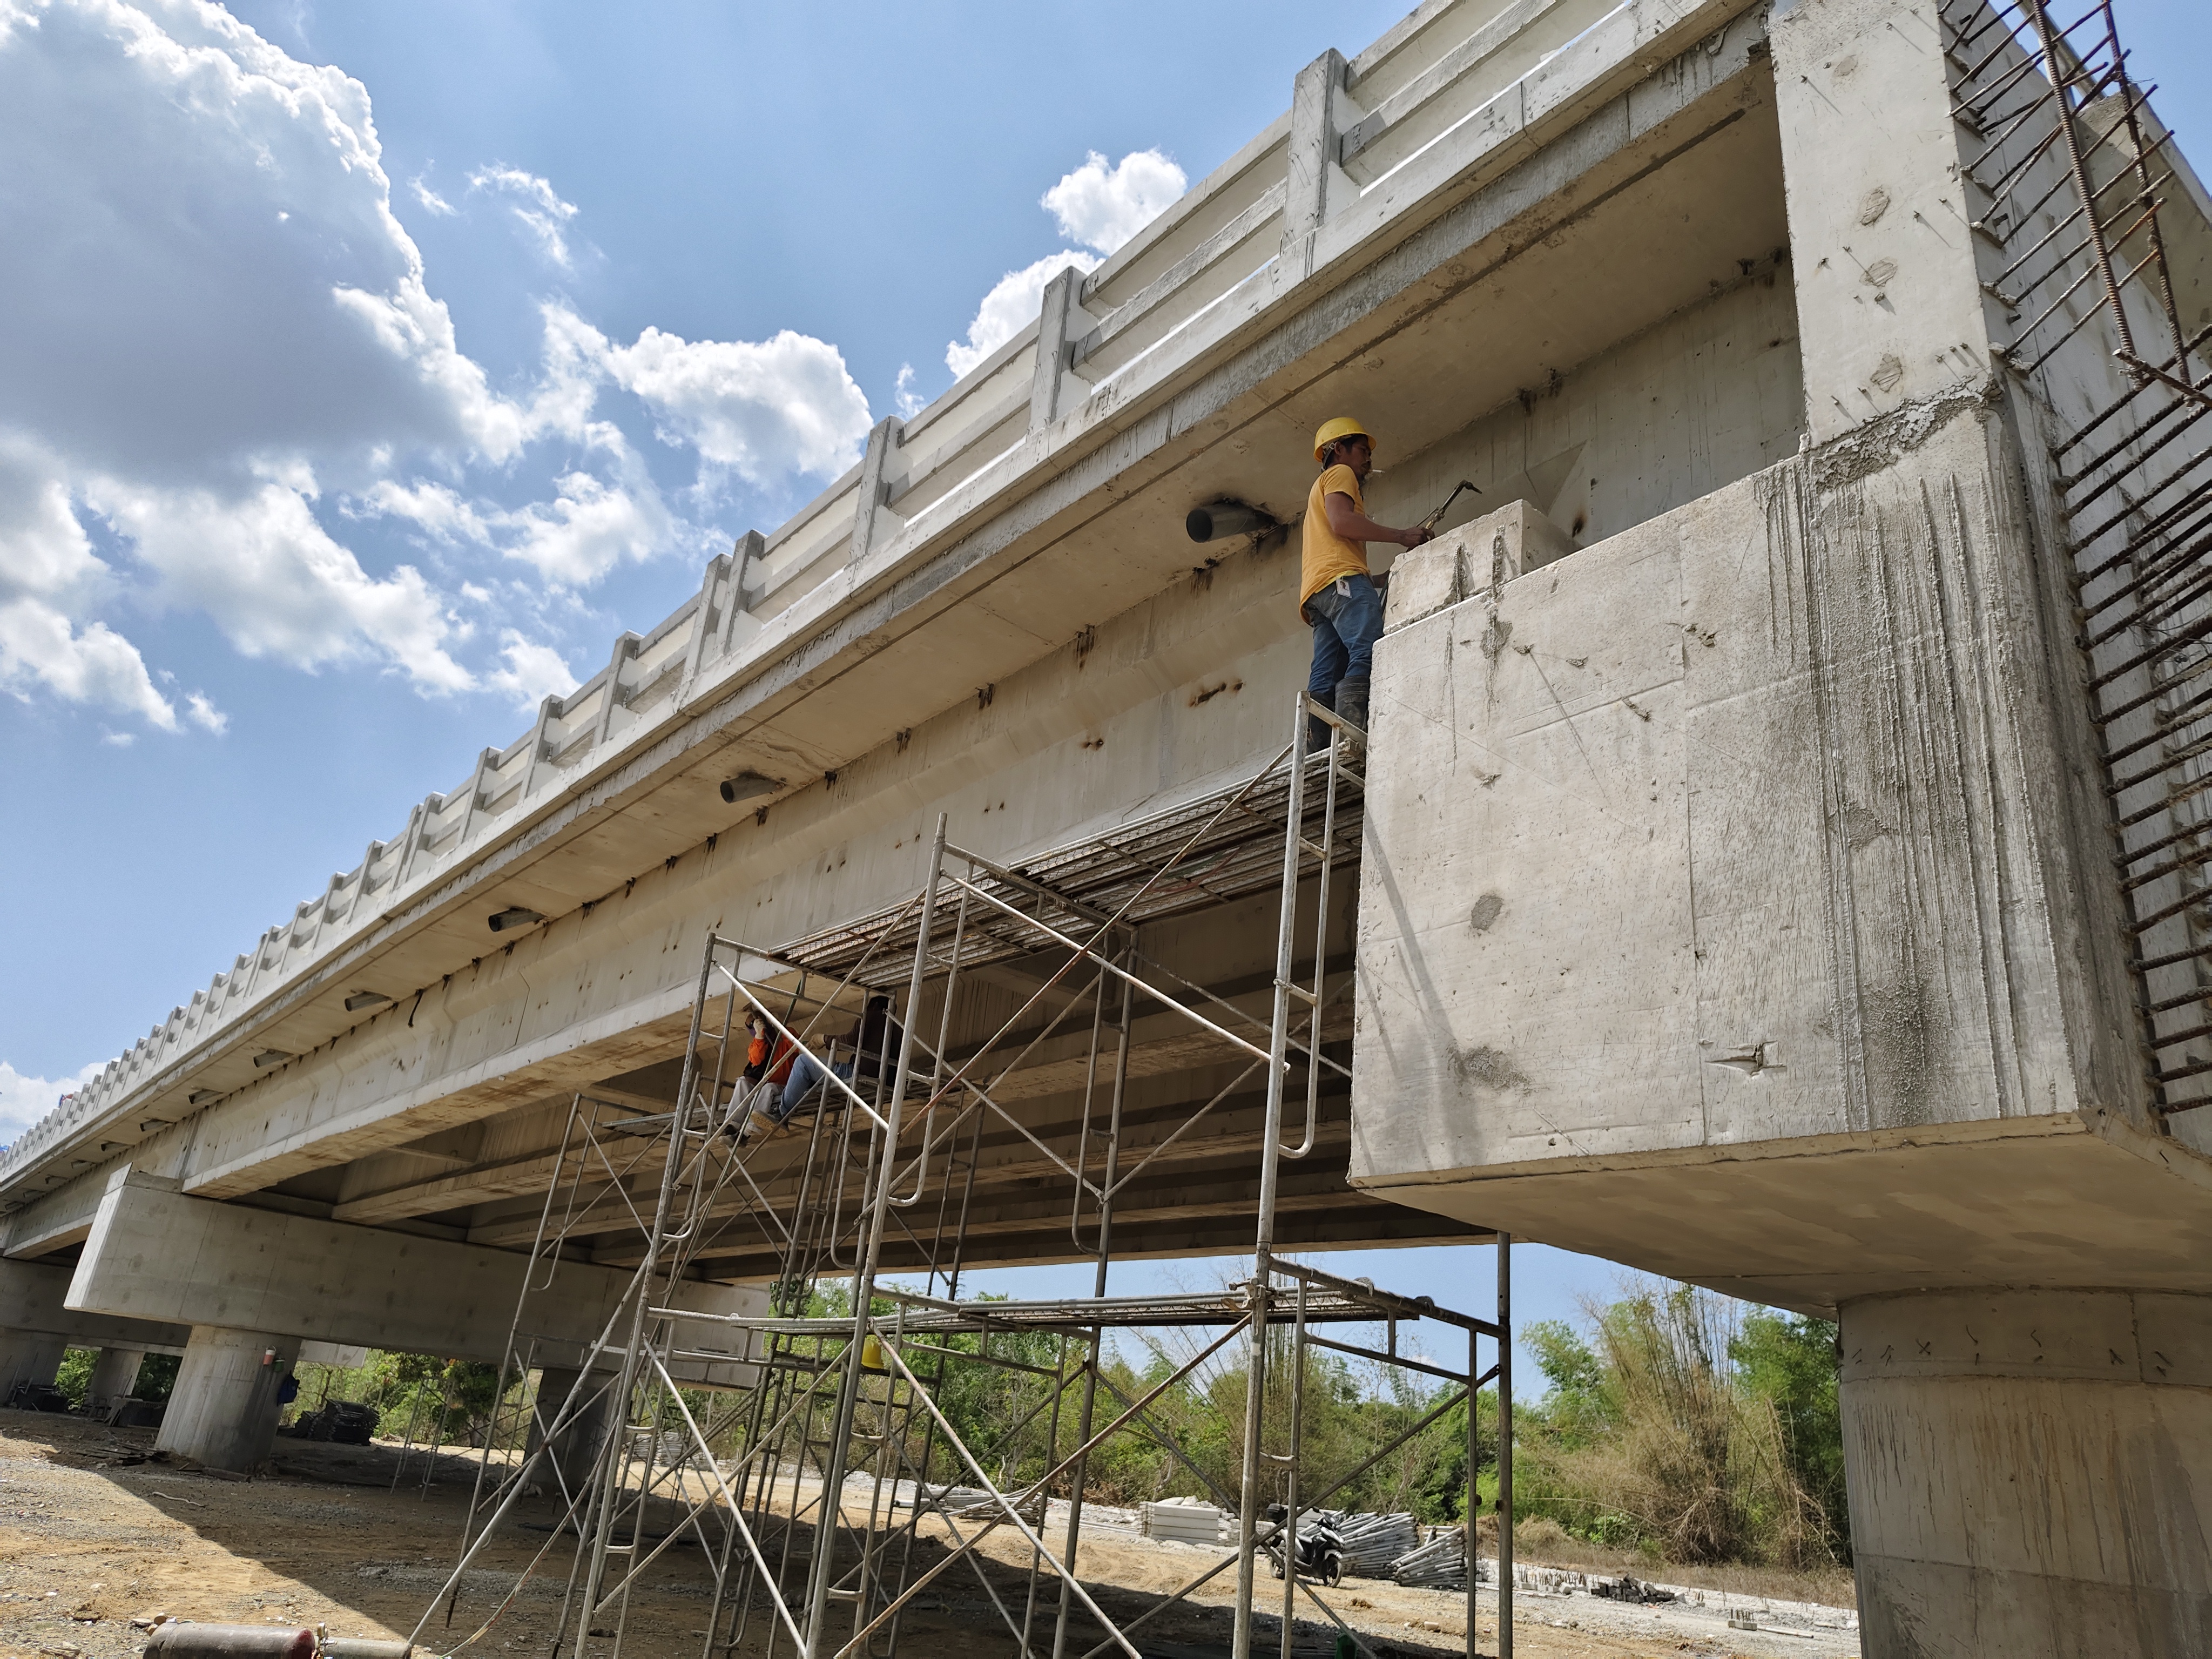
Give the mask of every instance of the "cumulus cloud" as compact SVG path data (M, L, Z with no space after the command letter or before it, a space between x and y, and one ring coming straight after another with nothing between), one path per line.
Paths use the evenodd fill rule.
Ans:
M302 669L377 657L405 672L423 689L445 692L465 689L472 678L444 649L457 630L442 602L416 568L402 564L384 578L373 577L322 528L300 488L271 480L245 498L188 489L150 489L108 480L95 486L92 505L136 542L142 557L161 576L161 597L206 611L242 655L270 658Z
M648 327L629 345L613 344L562 300L541 302L542 356L527 385L499 388L465 351L394 206L366 88L337 68L301 64L218 8L183 0L0 0L0 691L81 704L170 732L223 730L223 711L152 669L125 633L125 606L198 609L240 653L310 671L352 663L396 672L428 694L552 683L549 664L496 651L471 672L472 621L490 602L470 562L528 568L562 588L590 584L622 562L701 550L707 532L671 512L634 447L598 407L611 386L633 393L664 441L696 451L702 486L728 477L762 489L848 465L870 425L867 406L834 346L787 331L763 342L691 341ZM507 210L556 268L574 262L577 210L547 179L502 162L469 173L471 193ZM456 208L421 175L404 186L428 213ZM428 556L392 556L410 539Z
M34 681L66 701L138 715L164 731L179 730L175 708L155 687L137 647L99 621L79 627L60 611L30 599L0 603L0 686L23 698Z
M64 485L51 476L51 461L25 441L0 442L0 688L25 699L37 687L67 702L140 717L166 732L179 730L175 708L158 690L137 648L102 623L75 621L112 589L112 573L96 557Z
M1097 256L1079 251L1066 251L1048 256L1024 269L1008 272L987 293L967 331L966 342L948 343L945 360L956 377L967 374L1038 316L1044 287L1061 270L1071 266L1086 274L1102 263Z
M657 491L608 483L590 473L574 470L556 478L554 498L507 516L503 526L517 533L505 550L509 556L534 566L549 582L571 587L588 585L625 560L643 560L665 544L672 526Z
M1109 255L1185 192L1188 182L1182 168L1155 148L1127 154L1119 163L1109 167L1104 155L1089 151L1085 162L1045 192L1039 204L1053 214L1061 235Z
M1085 162L1045 192L1039 204L1052 213L1061 235L1096 251L1066 250L1004 275L983 298L963 341L948 343L945 360L956 377L967 374L1037 316L1045 287L1061 270L1071 266L1087 274L1185 191L1188 179L1181 168L1156 149L1133 152L1110 167L1103 154L1088 152ZM903 413L908 383L902 374L900 389Z
M343 507L348 516L358 518L388 517L407 520L439 543L489 545L491 532L474 505L451 487L429 481L404 484L392 479L381 479Z
M61 1097L88 1085L106 1066L104 1060L89 1063L74 1076L55 1079L24 1074L6 1061L0 1061L0 1151L55 1108ZM0 9L0 24L6 21L6 13Z
M664 442L691 445L708 465L730 471L758 486L790 472L835 476L857 459L872 423L866 399L852 379L839 350L824 342L787 330L764 343L704 341L695 343L648 326L632 346L608 348L604 356L614 380L644 402Z
M580 210L560 197L547 179L516 167L497 164L469 173L470 187L504 196L514 217L525 228L549 262L565 270L572 268L572 259L563 231Z
M519 708L532 711L547 695L568 696L580 683L557 650L547 644L530 641L516 629L502 630L501 653L502 665L484 676L486 685L507 696Z

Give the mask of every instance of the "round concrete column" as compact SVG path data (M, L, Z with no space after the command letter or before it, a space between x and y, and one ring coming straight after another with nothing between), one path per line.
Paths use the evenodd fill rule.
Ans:
M279 1414L278 1389L295 1363L299 1346L297 1338L211 1327L193 1326L156 1442L157 1447L216 1468L244 1473L269 1455Z
M1841 1407L1865 1659L2187 1659L2212 1650L2212 1297L2160 1292L2023 1291L1922 1292L1869 1298L1843 1306Z
M618 1376L598 1371L586 1377L576 1370L545 1367L542 1370L527 1445L533 1452L544 1442L541 1425L551 1425L568 1408L572 1391L582 1378L582 1398L577 1401L576 1411L553 1437L549 1460L555 1468L541 1463L531 1478L550 1496L563 1489L572 1500L589 1480L594 1462L604 1446Z
M109 1346L100 1349L88 1383L86 1400L88 1406L108 1403L131 1395L146 1350Z
M64 1336L36 1331L0 1330L0 1405L3 1405L16 1384L27 1381L46 1385L53 1384L68 1344Z

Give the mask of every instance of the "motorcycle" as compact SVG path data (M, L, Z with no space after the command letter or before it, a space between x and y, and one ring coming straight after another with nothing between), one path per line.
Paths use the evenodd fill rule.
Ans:
M1317 1580L1332 1588L1339 1584L1344 1570L1345 1553L1342 1537L1329 1512L1307 1512L1299 1521L1296 1539L1297 1571L1301 1578ZM1267 1543L1274 1578L1284 1578L1289 1513L1285 1505L1273 1503L1265 1512L1273 1528Z

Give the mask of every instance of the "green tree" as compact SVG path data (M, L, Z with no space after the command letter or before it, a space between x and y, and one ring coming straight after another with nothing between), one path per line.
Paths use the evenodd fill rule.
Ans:
M1759 1310L1748 1315L1729 1348L1741 1385L1771 1403L1780 1421L1790 1463L1799 1480L1822 1507L1831 1547L1843 1561L1850 1560L1848 1509L1838 1391L1839 1350L1837 1326L1829 1322Z
M82 1407L87 1395L90 1378L97 1357L97 1351L90 1348L72 1347L66 1349L53 1383L67 1400L72 1410Z
M1527 1516L1549 1515L1572 1532L1605 1545L1637 1545L1659 1559L1698 1563L1744 1560L1798 1567L1833 1557L1832 1527L1818 1486L1802 1471L1769 1380L1778 1369L1809 1389L1814 1377L1802 1365L1818 1353L1800 1342L1776 1349L1771 1332L1753 1339L1761 1363L1752 1368L1737 1358L1746 1329L1733 1302L1692 1286L1652 1285L1608 1304L1589 1304L1589 1336L1555 1322L1530 1327L1527 1337L1551 1386L1522 1442L1528 1451L1516 1470L1516 1510Z

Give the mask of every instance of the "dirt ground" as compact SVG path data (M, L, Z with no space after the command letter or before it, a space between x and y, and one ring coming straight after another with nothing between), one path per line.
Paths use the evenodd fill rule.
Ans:
M347 1447L279 1440L275 1475L244 1483L151 1462L151 1431L107 1429L72 1418L0 1410L0 1659L135 1659L154 1613L202 1621L325 1625L332 1636L407 1637L450 1573L475 1468L455 1455L441 1460L426 1492L419 1451L394 1491L398 1446ZM1826 1632L1777 1636L1732 1628L1718 1610L1629 1607L1582 1596L1523 1594L1516 1612L1516 1653L1528 1659L1857 1659L1856 1635ZM472 1565L451 1626L434 1617L420 1638L428 1651L495 1656L548 1652L559 1617L572 1547L553 1541L550 1500L530 1500ZM988 1589L963 1562L938 1578L910 1607L900 1648L907 1655L1015 1659L1019 1647L992 1607L991 1594L1019 1613L1028 1582L1026 1547L1005 1532L987 1543ZM1462 1653L1463 1596L1350 1578L1329 1599L1380 1656L1438 1659ZM710 1602L696 1549L673 1549L651 1567L631 1602L624 1644L626 1659L672 1659L702 1648ZM1219 1559L1218 1552L1102 1535L1085 1542L1079 1574L1112 1617L1128 1620ZM1138 1632L1147 1659L1210 1659L1227 1655L1233 1566L1200 1592L1198 1606L1170 1609ZM1335 1636L1308 1606L1295 1634L1299 1659L1333 1654ZM1495 1597L1484 1592L1477 1626L1481 1652L1495 1654ZM479 1629L541 1549L545 1562L489 1629ZM766 1653L764 1617L756 1613L739 1652L747 1659ZM1039 1626L1047 1651L1054 1598L1041 1584ZM587 1653L605 1659L613 1644L594 1640ZM1270 1617L1267 1652L1279 1652Z

